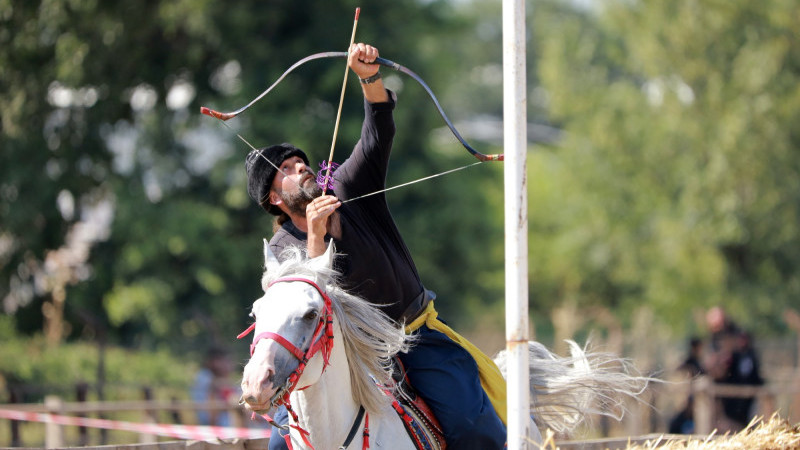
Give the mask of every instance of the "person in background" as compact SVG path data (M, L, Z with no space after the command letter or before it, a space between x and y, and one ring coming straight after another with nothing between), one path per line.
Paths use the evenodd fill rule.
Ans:
M736 345L737 337L740 331L739 327L730 319L721 307L715 306L708 311L706 315L706 322L709 333L709 351L704 365L707 372L715 381L719 382L726 377L731 365L733 355Z
M705 366L708 373L716 383L724 384L751 385L757 386L764 384L760 374L758 358L752 344L752 338L750 334L742 330L725 312L721 307L717 306L710 309L705 317L710 334L710 353ZM751 397L717 397L716 400L719 417L717 426L720 430L731 431L738 431L748 425L753 416L751 412L755 399Z
M721 383L756 386L763 385L764 381L760 374L759 360L752 343L752 336L747 332L743 331L738 334L735 349L732 355L730 367L725 377L720 380ZM725 397L721 399L725 413L729 418L735 421L743 428L748 425L754 415L752 411L755 398L751 397Z
M697 337L691 337L689 344L686 358L677 370L689 378L690 383L697 377L706 373L702 363L702 357L703 341ZM694 414L694 398L690 391L684 406L670 421L668 431L673 434L693 434L695 430Z
M221 401L229 403L239 395L236 386L231 382L232 364L227 351L219 347L212 347L207 352L202 366L196 375L190 393L192 401L196 403L205 403L215 401ZM198 425L231 426L232 420L229 411L205 410L197 410Z
M694 407L694 396L689 395L685 404L681 411L672 418L669 423L668 432L672 434L695 434Z
M702 357L703 343L701 339L697 337L694 337L690 339L687 356L683 363L677 368L688 374L691 379L706 373L702 363Z

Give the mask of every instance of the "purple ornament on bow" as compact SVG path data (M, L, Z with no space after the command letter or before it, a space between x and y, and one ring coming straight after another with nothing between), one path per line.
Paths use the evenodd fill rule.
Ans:
M339 167L339 163L331 162L329 166L328 161L324 161L319 164L320 169L317 175L316 179L316 183L319 187L325 191L332 191L334 188L334 183L333 174L335 170ZM328 169L330 169L330 173L327 179L327 185L325 180Z

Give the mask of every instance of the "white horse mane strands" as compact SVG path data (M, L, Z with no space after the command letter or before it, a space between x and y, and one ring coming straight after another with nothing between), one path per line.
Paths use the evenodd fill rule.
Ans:
M295 247L288 247L281 254L282 261L277 272L265 271L262 278L262 287L266 289L273 280L289 276L303 276L313 281L325 291L331 299L332 310L341 331L349 366L354 401L362 405L370 414L379 414L383 405L389 403L391 399L376 387L376 382L384 388L394 392L395 384L392 377L391 360L396 353L407 351L413 343L415 336L406 334L403 325L395 322L374 305L359 297L350 294L338 286L337 279L338 273L334 270L311 266L303 251Z

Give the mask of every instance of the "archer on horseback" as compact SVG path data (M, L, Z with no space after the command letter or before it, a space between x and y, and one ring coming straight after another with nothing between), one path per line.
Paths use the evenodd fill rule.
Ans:
M346 201L385 189L385 182L395 129L393 117L396 95L385 88L377 64L378 50L374 47L361 43L351 46L347 65L359 77L365 101L365 116L360 139L350 155L332 175L333 188L328 195L329 179L316 184L306 153L290 144L282 144L251 151L246 160L249 195L265 210L276 217L275 233L269 243L272 252L280 258L282 250L290 246L305 248L309 257L321 255L332 239L340 256L334 264L342 276L342 287L378 306L395 321L405 324L407 332L417 334L417 341L410 351L399 355L407 376L416 391L427 403L441 424L448 447L459 449L502 449L506 439L505 419L506 409L505 380L492 360L438 319L434 304L435 294L424 287L409 251L389 211L385 194L370 195L353 202ZM270 441L270 448L282 448L282 440ZM281 421L280 412L274 419Z

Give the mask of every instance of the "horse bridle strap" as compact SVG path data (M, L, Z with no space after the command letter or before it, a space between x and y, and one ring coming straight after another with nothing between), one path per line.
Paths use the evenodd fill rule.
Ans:
M279 334L271 332L262 332L255 336L250 346L250 355L252 356L255 350L256 344L262 339L266 338L273 339L289 351L293 356L302 361L304 357L303 351L294 346L292 343ZM256 324L254 323L236 337L239 339L243 338L255 329Z
M365 409L362 404L359 409L358 413L350 430L343 444L339 448L339 450L346 449L351 443L355 437L359 425L365 413ZM364 430L364 435L368 437L368 415L367 420Z
M253 343L251 343L250 347L250 351L251 357L255 350L256 344L262 339L268 338L274 340L280 344L290 352L294 356L298 359L302 361L305 356L303 352L296 347L290 342L277 333L269 332L262 332L254 337Z

